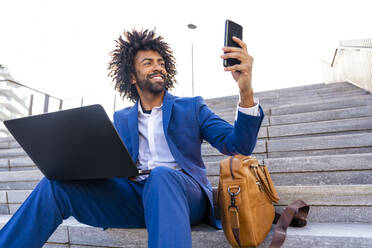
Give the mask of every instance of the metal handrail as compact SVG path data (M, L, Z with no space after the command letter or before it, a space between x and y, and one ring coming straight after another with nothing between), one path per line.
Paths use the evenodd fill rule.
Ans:
M331 64L330 63L331 68L334 66L337 55L340 50L346 50L363 51L372 51L372 47L368 47L354 46L338 46L340 47L336 48L334 54Z
M5 82L20 86L21 87L28 89L36 93L38 93L44 95L44 101L43 112L46 113L48 112L49 106L50 98L53 98L59 101L59 110L63 109L62 108L63 103L63 99L53 96L49 94L33 88L20 83L9 78L7 79L1 79L0 82ZM28 109L28 114L31 115L32 115L33 104L34 98L34 94L31 94L30 99L30 101Z
M3 82L10 83L10 85L19 86L28 90L32 90L31 94L26 95L28 99L29 97L29 102L27 103L23 103L24 107L29 110L28 111L28 115L32 115L35 103L35 93L40 94L44 96L44 104L43 113L45 113L49 112L49 103L51 98L55 99L55 100L59 101L59 103L58 110L62 110L64 106L65 107L69 108L69 106L73 106L70 104L76 100L79 102L75 102L74 107L81 107L85 105L87 100L90 96L89 94L85 94L66 98L61 99L50 95L41 91L25 85L8 78L6 79L0 79L0 85L2 81ZM116 94L114 95L113 104L113 110L115 113L116 107ZM41 107L41 104L37 105Z
M10 82L17 85L21 86L36 92L44 95L47 95L58 100L64 100L59 98L58 98L47 93L45 93L36 89L33 88L20 83L11 79L3 79L1 80L0 81L0 82L7 81L5 82Z

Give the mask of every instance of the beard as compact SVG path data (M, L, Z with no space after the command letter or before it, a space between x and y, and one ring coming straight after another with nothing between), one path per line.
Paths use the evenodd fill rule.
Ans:
M163 74L159 73L155 73L157 74L151 74L146 77L147 78L143 80L139 79L137 75L135 76L138 87L144 92L149 92L155 94L159 94L165 91L166 83L166 78ZM163 81L161 82L155 82L151 81L151 77L155 75L159 75L159 74L163 77Z

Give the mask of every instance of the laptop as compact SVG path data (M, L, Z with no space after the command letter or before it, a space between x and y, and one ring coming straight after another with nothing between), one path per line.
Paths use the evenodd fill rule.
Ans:
M130 156L124 144L106 113L101 105L97 104L88 106L55 112L4 121L6 127L44 175L49 179L54 180L80 180L119 177L131 177L143 174L148 174L148 171L139 171Z

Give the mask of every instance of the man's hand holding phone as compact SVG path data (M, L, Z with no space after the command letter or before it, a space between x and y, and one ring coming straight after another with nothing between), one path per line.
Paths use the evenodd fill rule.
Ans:
M224 59L225 71L230 71L234 79L238 84L240 91L240 107L250 107L254 106L253 94L252 81L252 75L253 57L248 54L246 43L245 43L240 39L234 36L233 35L232 40L240 46L238 47L226 46L221 49L225 52L220 58ZM241 64L236 64L229 66L225 62L228 59L237 59ZM225 39L225 45L226 43L226 37Z

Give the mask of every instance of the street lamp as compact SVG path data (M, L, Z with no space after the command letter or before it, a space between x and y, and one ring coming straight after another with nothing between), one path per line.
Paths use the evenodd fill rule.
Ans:
M192 96L194 96L194 73L193 58L193 41L191 41L191 61L192 77ZM198 27L197 26L191 23L187 25L188 28L192 30L194 30Z

